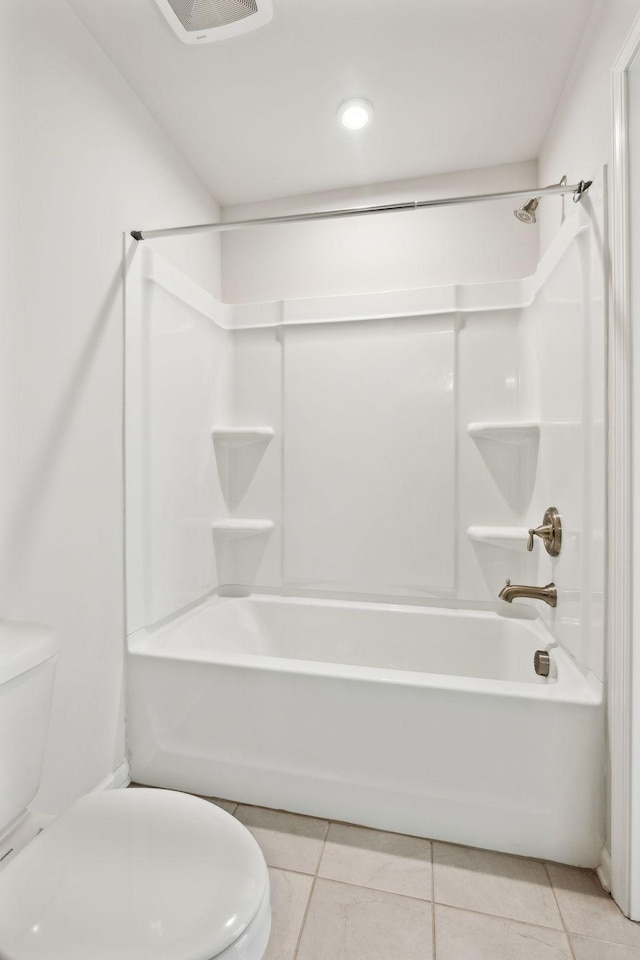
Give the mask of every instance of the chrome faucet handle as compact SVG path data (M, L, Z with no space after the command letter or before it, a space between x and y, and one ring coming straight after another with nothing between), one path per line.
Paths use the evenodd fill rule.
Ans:
M536 528L529 528L528 533L527 551L533 551L534 537L537 536L543 540L547 553L554 557L559 555L562 542L562 525L560 515L555 507L551 507L546 510L543 519L543 524Z

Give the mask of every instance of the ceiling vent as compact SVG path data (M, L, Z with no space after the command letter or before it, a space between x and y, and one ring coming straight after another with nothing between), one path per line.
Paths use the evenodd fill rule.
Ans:
M182 42L194 44L226 39L251 31L268 23L273 17L272 0L154 0L172 29Z

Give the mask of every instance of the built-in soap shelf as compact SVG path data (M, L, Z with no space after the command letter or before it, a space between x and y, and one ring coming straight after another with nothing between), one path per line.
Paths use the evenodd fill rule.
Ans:
M212 525L212 529L215 536L229 540L234 540L255 536L269 532L275 527L273 521L264 519L225 519L227 520L215 521Z
M265 426L263 427L212 427L212 437L214 442L226 448L237 448L246 446L257 443L267 443L274 437L274 428Z
M538 440L540 432L540 423L532 420L521 421L481 421L469 423L467 429L469 435L475 439L491 440L512 445L524 445Z
M528 528L520 527L494 526L472 526L467 529L467 535L470 540L508 550L521 551L526 551L528 535Z

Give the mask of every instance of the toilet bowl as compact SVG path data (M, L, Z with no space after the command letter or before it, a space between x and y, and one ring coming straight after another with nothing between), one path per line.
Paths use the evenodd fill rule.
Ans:
M81 799L21 851L0 874L0 957L4 960L244 960L260 960L266 948L270 926L269 885L266 864L256 841L244 826L215 805L189 795L165 790L138 789L97 792Z
M171 790L140 789L98 791L81 798L21 850L6 858L0 874L0 960L262 960L270 932L270 892L266 862L251 833L229 814L206 800ZM54 646L32 627L16 634L15 626L0 625L0 757L8 774L7 783L15 786L27 758L15 746L15 739L2 734L4 720L11 716L13 731L26 729L30 754L41 758L45 738L36 736L36 722L43 714L43 692L53 675ZM6 761L18 758L24 761L19 769ZM14 790L13 803L21 798L20 790ZM7 804L5 815L15 813L12 807ZM33 781L23 789L33 792Z
M97 792L81 799L21 851L0 874L0 958L8 960L260 960L265 952L270 928L269 885L266 864L257 843L246 828L223 810L204 800L173 791L140 789Z

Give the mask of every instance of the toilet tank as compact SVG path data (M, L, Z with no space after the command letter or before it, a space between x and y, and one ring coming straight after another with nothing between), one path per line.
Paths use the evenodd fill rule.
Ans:
M39 787L50 714L56 654L59 646L54 634L43 625L0 621L0 833L19 816L34 797Z

